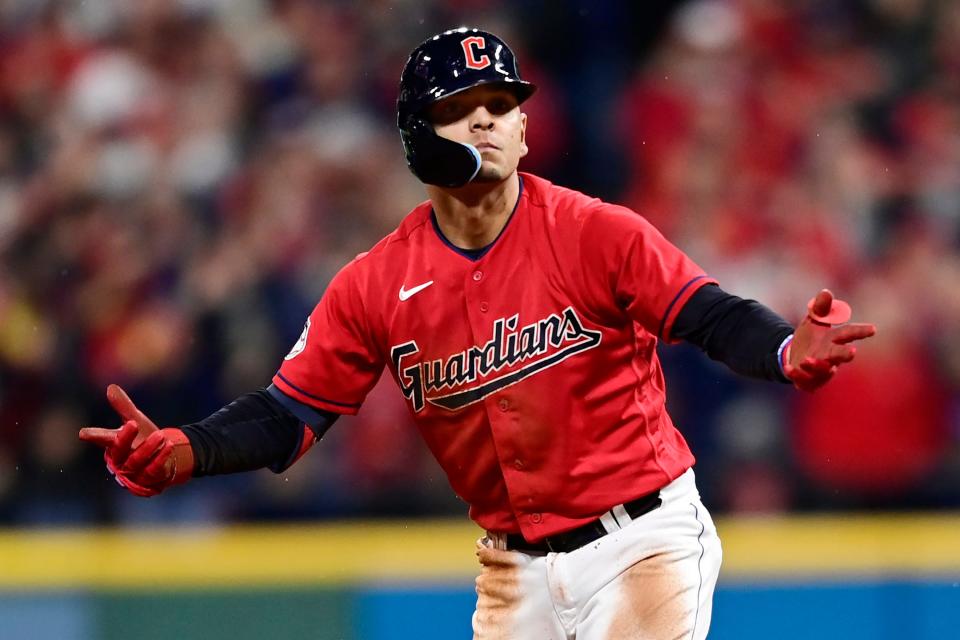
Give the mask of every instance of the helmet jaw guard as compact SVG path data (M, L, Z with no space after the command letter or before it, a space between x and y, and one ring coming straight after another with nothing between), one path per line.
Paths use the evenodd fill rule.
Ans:
M409 169L424 183L453 188L468 184L479 172L481 161L479 152L471 145L456 142L438 135L424 115L426 108L444 98L482 84L495 84L510 88L520 104L535 92L536 86L521 79L513 51L498 37L483 30L463 28L443 32L429 39L415 49L406 63L401 77L398 104L398 123Z
M479 172L481 165L481 156L474 146L453 141L436 134L432 125L420 116L409 115L405 124L401 124L401 136L409 168L419 180L425 183L450 188L460 187L470 182Z

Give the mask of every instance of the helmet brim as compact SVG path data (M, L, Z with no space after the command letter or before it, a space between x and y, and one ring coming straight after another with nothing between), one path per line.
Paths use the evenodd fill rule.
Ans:
M521 104L534 94L537 88L533 83L523 80L515 80L509 79L497 80L491 79L478 81L466 86L447 92L434 94L434 98L431 102L424 106L421 110L426 108L439 101L451 96L460 94L476 87L496 85L501 86L513 92L516 96L518 100L518 104Z
M431 106L449 97L463 93L479 86L485 86L498 85L510 90L517 98L518 105L523 103L537 91L537 85L524 80L500 79L492 79L479 81L447 92L433 92L433 99L421 106L417 111L399 115L404 116L423 116Z

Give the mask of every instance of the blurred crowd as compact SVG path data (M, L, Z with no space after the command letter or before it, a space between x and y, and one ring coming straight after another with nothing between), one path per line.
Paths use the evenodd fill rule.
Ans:
M284 474L261 472L200 480L151 500L133 498L110 481L97 449L76 440L81 425L119 426L103 395L108 382L122 384L144 411L163 426L197 421L245 392L267 385L333 273L392 229L425 194L404 164L393 112L400 70L413 46L441 29L468 23L498 33L515 47L523 74L541 87L528 104L530 153L520 168L635 208L734 293L760 300L795 322L824 285L852 304L857 320L875 322L880 332L826 388L814 395L736 377L689 346L662 347L672 416L695 450L703 497L719 513L839 508L955 508L960 506L960 9L960 2L924 0L704 0L656 3L453 0L341 2L314 0L90 0L83 2L16 0L0 4L0 524L31 525L112 522L180 522L466 513L417 436L401 396L386 375L356 418L342 418L311 453Z

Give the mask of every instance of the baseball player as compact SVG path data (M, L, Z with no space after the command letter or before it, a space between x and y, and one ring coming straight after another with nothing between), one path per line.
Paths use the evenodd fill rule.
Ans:
M343 414L355 414L386 366L398 385L422 435L485 535L476 545L480 566L473 626L475 639L705 638L710 623L712 597L721 561L720 539L696 489L691 452L665 410L664 380L656 352L657 341L689 341L738 373L816 390L856 354L852 343L875 334L872 324L848 324L851 309L824 289L810 302L807 316L796 329L761 304L732 296L637 214L517 170L526 149L527 116L519 109L536 87L521 78L513 52L499 37L481 30L462 28L436 35L415 48L401 75L397 121L409 167L424 184L429 199L409 213L396 230L345 266L334 278L268 387L242 397L199 423L160 430L115 384L106 395L125 422L119 429L84 428L79 437L104 447L107 468L130 492L147 497L194 477L267 467L278 472L292 465Z

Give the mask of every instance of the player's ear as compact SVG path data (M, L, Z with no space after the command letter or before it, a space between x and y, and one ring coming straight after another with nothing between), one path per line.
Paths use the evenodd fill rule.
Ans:
M527 145L525 141L525 135L527 123L527 114L521 112L521 119L520 142L520 156L521 158L527 155L529 150Z

